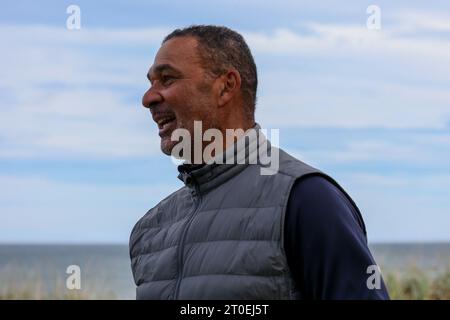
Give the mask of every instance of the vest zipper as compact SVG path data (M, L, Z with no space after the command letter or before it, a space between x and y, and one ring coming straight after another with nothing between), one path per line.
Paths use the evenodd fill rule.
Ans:
M201 202L201 196L199 195L197 185L195 188L197 196L195 195L193 196L194 202L194 208L190 214L182 232L181 238L178 250L178 259L179 273L177 281L176 286L174 297L175 300L178 299L181 281L183 276L183 259L184 243L187 232L188 229L190 225Z

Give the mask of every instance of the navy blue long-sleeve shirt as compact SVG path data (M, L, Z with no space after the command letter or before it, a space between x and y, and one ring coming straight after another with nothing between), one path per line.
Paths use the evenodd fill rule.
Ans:
M359 219L355 208L341 191L329 181L320 176L312 176L296 181L290 193L285 219L285 227L284 242L289 268L301 294L301 298L308 299L390 299L383 281L380 289L368 289L367 280L370 275L366 273L368 266L376 264L367 245L362 223Z

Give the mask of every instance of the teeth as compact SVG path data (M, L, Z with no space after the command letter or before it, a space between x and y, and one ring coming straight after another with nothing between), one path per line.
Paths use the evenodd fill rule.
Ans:
M172 117L165 117L163 118L162 118L157 121L158 125L160 125L160 126L172 119L174 118Z

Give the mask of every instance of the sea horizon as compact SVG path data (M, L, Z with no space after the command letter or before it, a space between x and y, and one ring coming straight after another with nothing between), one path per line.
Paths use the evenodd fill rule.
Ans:
M71 298L74 293L66 289L66 280L69 275L67 268L72 265L79 266L81 271L82 287L80 292L75 292L77 298L96 299L135 299L135 286L132 275L127 243L74 242L58 243L2 242L0 246L0 298L17 297L24 297L23 291L33 292L25 294L25 298L36 297ZM446 270L450 270L450 241L440 241L438 242L380 242L370 243L369 247L384 276L391 275L397 277L410 276L412 269L414 277L424 275L431 280ZM19 292L16 296L10 292Z

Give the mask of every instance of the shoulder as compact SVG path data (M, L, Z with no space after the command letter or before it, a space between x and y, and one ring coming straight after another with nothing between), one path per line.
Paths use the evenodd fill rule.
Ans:
M309 227L326 228L341 225L351 225L359 228L364 234L366 233L364 222L357 206L346 192L332 179L326 175L318 174L304 177L296 180L291 190L288 205L288 216L292 219L306 223Z
M292 177L294 178L311 174L317 173L321 173L320 170L296 158L280 148L275 147L271 146L270 166L271 164L270 171L268 171L272 175L282 175Z
M336 202L348 204L348 200L340 188L333 183L329 178L319 174L309 175L296 180L292 188L291 195L291 199L295 200L297 199L304 202L319 205L319 204L323 205L323 202Z

